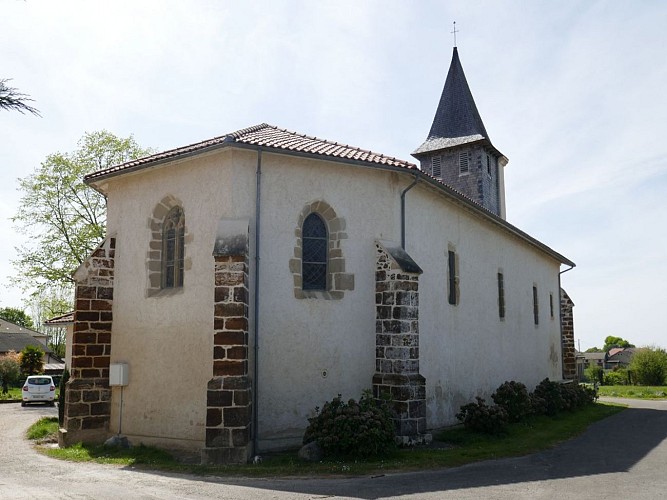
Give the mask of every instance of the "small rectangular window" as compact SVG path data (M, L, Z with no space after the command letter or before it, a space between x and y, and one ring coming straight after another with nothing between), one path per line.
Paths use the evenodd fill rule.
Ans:
M459 153L459 174L461 175L470 173L469 172L469 163L468 152L463 152Z
M438 178L442 178L441 165L441 156L434 156L431 160L431 172L434 177Z
M491 165L490 157L487 153L486 158L486 168L488 176L490 177L492 176Z
M538 293L537 286L533 286L533 301L534 317L534 321L535 325L539 325L539 310L538 297Z
M499 318L504 319L505 317L505 308L504 285L504 277L502 272L498 272L497 276L498 284L498 300L499 314Z
M549 296L550 304L550 315L551 319L555 319L554 302L553 297L553 293L550 293L550 298Z
M448 252L448 300L449 304L453 305L457 305L457 294L456 261L456 255L454 251L450 250Z

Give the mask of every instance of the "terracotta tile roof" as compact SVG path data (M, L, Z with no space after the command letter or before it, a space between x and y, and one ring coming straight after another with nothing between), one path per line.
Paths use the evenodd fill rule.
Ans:
M106 169L91 173L83 179L91 181L128 170L132 170L158 162L174 159L201 151L226 145L241 144L269 148L278 151L290 152L350 160L372 164L383 165L413 169L417 168L415 164L402 160L359 148L297 133L263 123L258 125L190 145L166 151L128 162Z
M74 321L74 312L70 312L50 319L44 322L44 325L51 326L60 326L73 323Z

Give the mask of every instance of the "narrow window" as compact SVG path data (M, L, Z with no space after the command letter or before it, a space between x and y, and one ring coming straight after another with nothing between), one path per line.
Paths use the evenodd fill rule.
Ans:
M538 297L538 293L537 286L533 286L533 301L534 317L534 321L535 325L539 325L539 310Z
M499 318L504 319L505 317L505 307L504 284L504 277L502 272L498 272L497 276L498 284L498 298L499 314Z
M165 218L162 235L163 236L162 247L162 277L161 282L162 288L174 288L183 286L184 254L184 215L181 207L175 207L169 211Z
M549 299L550 303L550 315L551 319L554 319L555 315L554 312L554 308L553 293L550 293Z
M431 172L433 176L437 178L441 178L442 177L441 168L441 156L434 156L431 160L431 168L432 166Z
M459 174L461 175L470 173L469 172L469 164L468 153L466 152L462 152L460 153L459 154Z
M312 213L306 217L303 224L302 231L302 286L304 290L327 290L327 257L328 237L326 225L321 217L317 213Z
M448 300L449 304L453 305L457 305L457 294L456 261L456 255L454 251L450 250L448 252Z
M486 168L488 176L491 177L492 175L491 168L491 164L490 157L487 153L486 158Z

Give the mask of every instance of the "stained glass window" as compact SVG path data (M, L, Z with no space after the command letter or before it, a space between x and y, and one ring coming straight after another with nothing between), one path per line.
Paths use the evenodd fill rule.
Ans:
M304 221L302 229L302 286L304 290L326 290L327 286L327 261L328 239L327 229L325 224L321 217L317 214L311 213Z
M163 227L162 264L162 288L168 288L183 287L184 254L184 215L181 207L174 207L167 215L164 222Z

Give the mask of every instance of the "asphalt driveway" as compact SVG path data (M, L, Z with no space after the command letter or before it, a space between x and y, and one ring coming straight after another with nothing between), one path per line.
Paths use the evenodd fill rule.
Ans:
M667 401L624 400L631 408L594 425L582 435L553 449L524 457L487 461L456 468L415 473L390 474L385 476L323 479L243 479L211 478L139 471L128 468L87 463L79 464L54 460L36 453L23 437L26 427L43 415L56 416L56 409L41 407L22 408L16 404L0 404L0 499L42 498L73 499L141 498L150 499L200 499L204 498L243 499L267 498L274 499L344 498L363 499L395 498L414 499L584 499L588 500L614 498L650 499L667 498Z

